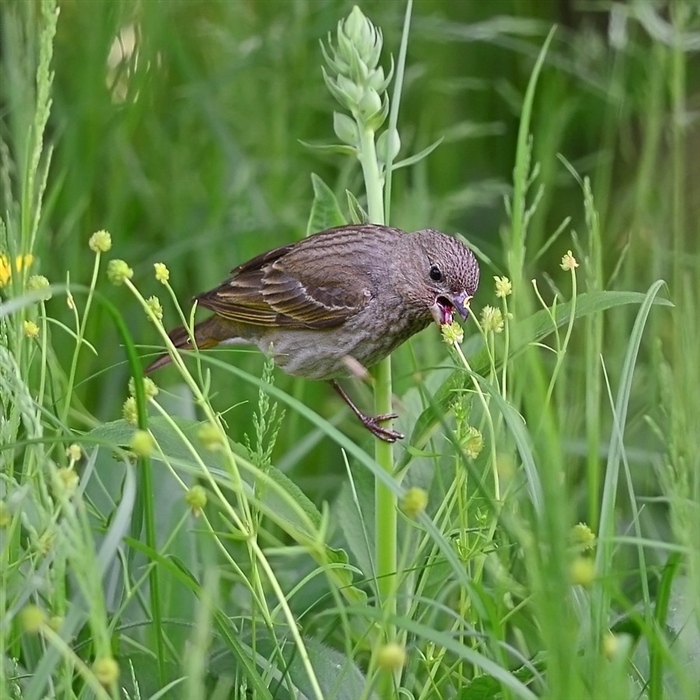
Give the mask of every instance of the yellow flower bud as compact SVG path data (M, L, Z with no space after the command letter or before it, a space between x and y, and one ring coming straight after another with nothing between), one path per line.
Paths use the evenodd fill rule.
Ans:
M575 585L579 585L585 588L590 587L595 580L596 574L595 563L591 558L579 556L574 559L569 568L569 574L571 582Z
M28 338L35 339L39 336L40 330L39 326L35 322L31 321L23 321L23 327L24 335Z
M105 253L111 249L112 245L111 235L106 230L101 230L92 234L89 240L89 246L92 251L96 253Z
M149 308L158 321L161 321L163 317L163 309L161 303L157 296L152 296L147 299L146 303ZM151 320L150 315L148 320Z
M417 487L411 487L405 493L401 501L401 510L409 517L414 518L424 511L428 502L428 494L424 489Z
M568 271L572 271L580 265L578 263L573 255L570 249L562 258L560 266L563 270Z
M148 431L142 430L136 430L133 435L130 442L130 448L138 457L148 457L153 451L155 446L155 442L152 436Z
M136 425L138 422L138 414L137 410L136 401L134 397L128 397L123 405L122 412L124 420L131 425Z
M117 683L119 676L119 667L116 661L111 657L102 657L95 660L93 664L92 670L96 678L103 686L110 687Z
M41 608L36 605L31 604L24 607L20 614L20 621L23 631L32 634L39 633L46 621L46 614Z
M169 279L169 270L165 264L158 262L160 263L154 263L155 276L157 281L162 283L166 283Z
M379 649L377 656L377 664L381 669L392 672L402 668L405 663L406 657L405 649L400 644L393 642L389 642Z
M124 260L115 259L110 261L107 267L107 274L109 281L116 285L120 285L124 283L125 280L133 278L133 271Z
M195 485L189 489L185 495L185 501L195 517L199 517L199 516L207 503L207 494L204 488L200 485Z

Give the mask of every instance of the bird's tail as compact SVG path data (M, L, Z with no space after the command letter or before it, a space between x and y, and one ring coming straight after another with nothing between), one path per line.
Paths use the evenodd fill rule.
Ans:
M226 337L221 335L221 327L216 316L213 316L195 325L193 330L197 348L204 349L218 345ZM192 349L192 345L190 335L185 327L180 326L169 332L168 336L177 349ZM171 359L170 354L164 354L158 358L146 368L145 373L148 374L170 363Z

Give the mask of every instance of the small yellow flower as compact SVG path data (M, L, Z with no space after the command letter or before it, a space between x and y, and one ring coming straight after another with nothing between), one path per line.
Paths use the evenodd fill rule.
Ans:
M122 412L123 417L125 421L131 425L136 425L138 421L138 415L135 397L131 397L127 398L123 405Z
M504 327L504 320L501 310L487 304L482 310L481 315L482 326L485 333L490 332L499 333L503 331Z
M130 442L130 448L138 457L147 457L151 455L155 446L155 442L152 436L148 431L142 430L137 430L134 433Z
M212 451L217 451L223 446L225 438L220 428L213 424L208 422L201 425L198 430L197 435L205 449Z
M512 284L510 280L506 277L494 276L495 285L496 291L496 296L499 298L504 298L512 294Z
M76 443L72 443L66 450L66 455L72 462L76 462L80 460L82 456L82 450L80 445Z
M89 240L89 246L92 251L96 253L103 253L107 252L111 249L112 245L111 235L106 230L100 230L94 233L93 233Z
M596 540L596 535L586 523L579 523L572 528L570 536L571 543L583 552L589 552L594 549Z
M482 451L484 444L483 437L480 431L472 426L469 426L464 436L461 441L461 446L466 455L471 459L476 459Z
M76 491L79 481L79 476L73 468L67 467L58 469L55 490L57 494L64 493L67 497L71 497Z
M45 301L51 298L51 293L49 289L50 285L49 281L44 275L31 275L27 282L27 290L30 291L46 290L46 293L41 298Z
M185 495L185 502L191 510L194 517L199 517L207 502L207 494L204 488L200 485L195 485L189 489Z
M109 687L113 686L117 683L119 676L119 667L116 661L111 657L102 657L95 660L93 664L92 670L97 680L104 686Z
M615 658L620 648L620 638L612 632L608 632L603 638L602 643L602 651L607 660L611 660Z
M571 250L570 250L562 257L560 266L563 270L568 271L572 271L580 265L578 263L573 255Z
M133 271L124 260L116 259L110 261L107 267L107 274L109 281L116 285L124 284L123 282L133 277Z
M440 328L443 340L447 345L453 346L457 344L461 344L464 338L464 333L462 328L457 322L453 321L452 323L440 325Z
M46 621L46 614L41 608L36 605L31 604L25 606L20 613L20 621L23 631L32 634L40 632Z
M59 615L54 615L49 618L48 622L49 626L54 632L58 632L63 624L65 618Z
M163 308L157 296L151 296L146 302L151 311L158 321L161 321L163 317ZM150 315L148 320L151 320Z
M380 668L387 671L396 671L404 666L406 659L405 649L400 644L393 642L389 642L379 649L377 656L377 663Z
M23 321L23 327L24 335L28 338L32 339L36 339L39 335L40 330L38 325L32 321Z
M169 270L165 264L160 262L158 263L154 263L155 276L157 281L165 284L169 279Z
M594 561L588 557L579 556L574 559L569 568L569 576L572 583L587 588L591 586L595 580L596 576L596 570Z
M0 288L4 287L10 280L12 276L13 268L7 255L0 255ZM18 272L25 268L29 268L32 264L34 260L34 256L30 254L16 256L14 270Z
M428 499L428 494L424 489L417 487L411 487L405 493L401 501L401 510L409 517L414 518L424 511L427 505Z
M147 399L154 398L158 395L159 391L158 387L153 380L148 377L143 378L144 392ZM129 379L128 388L130 396L135 396L135 388L134 379L133 377Z
M11 278L11 270L7 256L1 255L0 258L0 288L4 287Z

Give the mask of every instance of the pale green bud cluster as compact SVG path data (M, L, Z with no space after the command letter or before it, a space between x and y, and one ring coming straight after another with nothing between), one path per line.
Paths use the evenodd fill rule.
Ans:
M323 69L325 83L333 96L353 117L340 113L334 113L334 129L337 136L345 144L355 148L359 145L359 128L376 131L383 125L389 113L389 99L386 91L393 77L393 64L387 77L379 64L383 43L382 34L356 5L347 18L339 22L335 42L329 34L328 47L321 45L328 70ZM398 152L398 134L394 134L391 145Z

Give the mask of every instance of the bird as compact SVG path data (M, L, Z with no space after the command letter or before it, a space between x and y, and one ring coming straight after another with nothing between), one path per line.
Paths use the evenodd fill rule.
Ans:
M269 250L232 269L228 278L220 285L193 298L196 304L214 313L190 329L177 327L168 334L176 349L203 349L226 344L251 343L272 356L276 364L290 375L329 382L363 424L377 438L393 443L404 435L381 424L399 417L395 413L373 416L360 411L337 381L377 364L410 337L434 323L440 326L452 323L455 313L467 318L470 301L478 289L480 270L474 253L458 239L429 227L409 234L397 228L375 224L342 225L309 236L301 240ZM171 355L162 355L145 369L148 374L171 362Z

